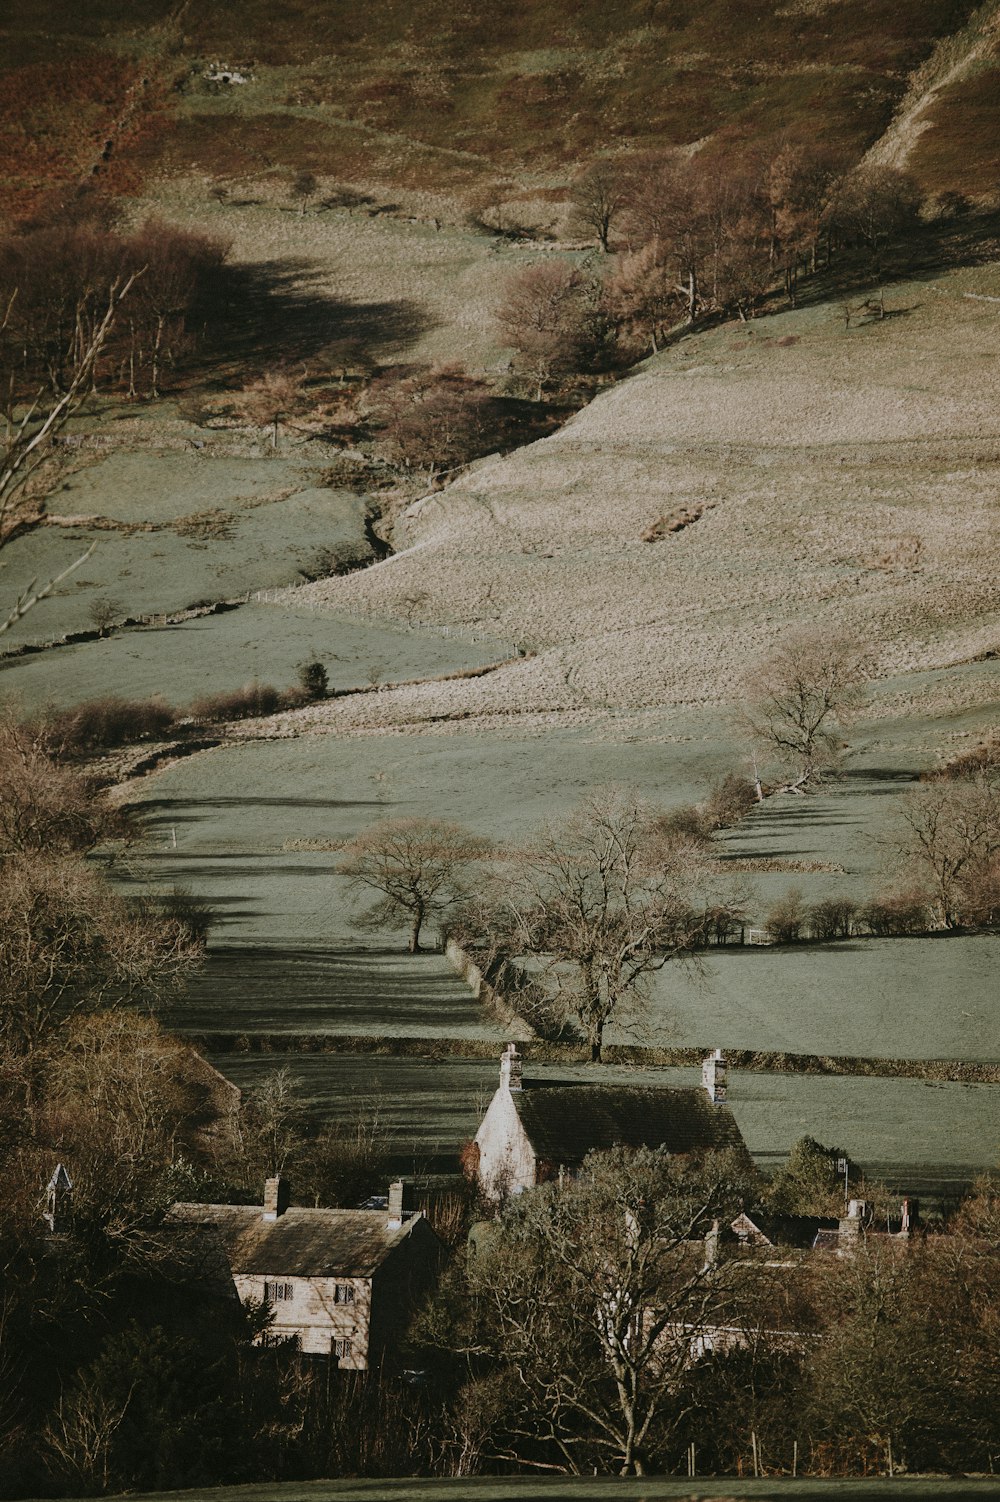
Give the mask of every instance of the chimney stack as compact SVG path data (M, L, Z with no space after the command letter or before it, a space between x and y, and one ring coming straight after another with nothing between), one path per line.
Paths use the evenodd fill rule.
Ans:
M399 1229L403 1223L404 1208L408 1199L407 1186L403 1180L399 1179L389 1185L387 1204L387 1229L392 1230Z
M289 1203L289 1182L280 1175L266 1179L264 1189L263 1214L263 1221L276 1221L287 1210Z
M712 1104L727 1104L727 1066L725 1056L722 1050L718 1048L704 1058L702 1073L702 1082Z
M47 1186L45 1220L52 1234L58 1235L65 1234L72 1228L72 1202L73 1184L61 1162L56 1168Z
M861 1239L861 1233L867 1221L867 1202L859 1199L851 1199L848 1204L847 1215L841 1218L839 1224L839 1240L841 1253L850 1253L856 1249Z
M522 1091L522 1058L515 1042L510 1042L506 1046L501 1056L500 1079L501 1088L505 1088L511 1091Z
M900 1234L906 1236L916 1229L919 1221L919 1200L908 1197L902 1200Z

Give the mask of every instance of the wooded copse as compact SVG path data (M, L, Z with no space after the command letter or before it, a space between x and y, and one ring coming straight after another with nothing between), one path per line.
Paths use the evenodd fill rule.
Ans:
M570 372L596 372L660 347L669 328L715 313L753 318L767 294L780 290L794 307L800 277L830 263L845 248L860 252L871 278L879 276L880 257L890 241L916 224L920 196L905 172L889 167L853 166L822 149L787 146L770 159L751 152L706 160L699 153L673 152L600 160L584 171L571 188L572 226L591 230L602 250L618 252L607 274L566 261L541 262L511 276L497 314L501 330L515 351L515 368L534 384L536 396Z
M64 217L0 238L0 310L7 311L0 334L3 410L8 417L41 387L55 401L67 390L105 314L111 289L131 279L135 282L89 366L87 393L101 389L137 396L157 396L166 371L173 369L190 353L194 339L188 316L209 275L225 260L226 245L212 237L152 220L129 233L113 227L114 212L108 206L107 215L67 209Z

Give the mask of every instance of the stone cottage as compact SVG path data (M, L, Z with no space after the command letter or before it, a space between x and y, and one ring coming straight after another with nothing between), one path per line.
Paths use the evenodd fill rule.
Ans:
M174 1204L171 1214L174 1221L215 1232L226 1254L237 1293L243 1302L267 1300L275 1316L261 1343L291 1344L304 1354L333 1357L341 1368L365 1370L391 1347L416 1298L434 1279L442 1248L424 1215L404 1208L404 1185L400 1180L390 1186L386 1208L357 1210L290 1207L286 1180L275 1178L266 1181L263 1207L185 1203Z
M725 1102L725 1061L718 1052L711 1056L703 1088L609 1084L553 1084L523 1081L521 1056L512 1042L501 1055L500 1083L476 1135L472 1162L483 1191L496 1200L577 1170L588 1152L617 1146L662 1148L671 1153L681 1154L713 1149L734 1148L747 1152L742 1136Z

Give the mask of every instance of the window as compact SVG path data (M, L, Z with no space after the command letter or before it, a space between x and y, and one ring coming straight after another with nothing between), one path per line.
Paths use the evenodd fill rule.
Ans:
M335 1338L333 1341L333 1355L338 1358L345 1358L351 1356L352 1352L352 1340L344 1338Z
M355 1290L353 1285L335 1284L334 1299L335 1304L353 1304L355 1297Z
M264 1298L271 1303L290 1300L294 1297L294 1288L291 1283L281 1282L265 1281L264 1288Z

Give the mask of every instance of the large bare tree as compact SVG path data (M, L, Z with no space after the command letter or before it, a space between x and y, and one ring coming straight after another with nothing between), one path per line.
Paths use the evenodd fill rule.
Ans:
M815 786L837 765L842 756L846 728L863 701L869 673L869 652L844 636L833 633L801 632L788 637L762 662L747 684L747 702L741 716L743 725L763 753L776 759L791 775L786 791L803 792Z
M529 845L507 852L501 884L487 919L494 929L491 939L509 954L531 956L542 969L562 1013L583 1029L594 1062L601 1060L606 1025L613 1020L634 1021L647 1001L652 976L671 960L691 955L704 943L723 906L737 906L737 894L725 892L715 861L700 843L665 836L654 811L626 791L613 788L585 800L567 819L544 829Z
M589 1472L591 1466L640 1476L665 1455L684 1409L678 1392L699 1340L712 1325L731 1323L739 1298L738 1283L723 1266L697 1254L695 1241L711 1231L713 1220L738 1209L751 1179L750 1166L731 1153L708 1154L701 1163L649 1149L590 1154L578 1179L566 1186L544 1186L510 1203L497 1230L470 1261L468 1275L479 1348L492 1358L496 1373L510 1376L501 1430L509 1447L506 1459L572 1473Z
M41 387L22 402L19 397L13 364L5 372L5 389L0 396L0 550L20 529L37 521L43 509L44 499L60 469L61 456L56 451L56 439L89 393L98 360L118 316L119 309L142 271L114 278L106 289L99 315L92 312L93 298L89 292L79 300L72 329L61 362L66 371L64 383L54 396ZM4 633L88 558L90 549L53 578L40 583L36 578L24 585L5 617L0 615L0 634ZM0 319L0 336L6 331L16 305L18 289L14 290Z
M384 821L359 836L345 848L339 869L358 887L379 893L380 899L368 913L365 921L374 926L405 920L409 926L409 952L419 953L422 930L428 921L442 918L463 896L467 888L470 865L485 854L486 843L459 825L440 820L415 817Z
M1000 782L995 775L979 773L959 778L937 777L908 792L900 801L900 830L891 847L895 856L905 862L917 882L928 890L937 921L946 928L955 928L966 922L992 922L1000 883Z
M623 212L628 202L627 184L619 165L603 159L594 163L583 171L572 183L570 193L573 222L594 233L603 252L608 255L610 249L609 238L613 225Z

